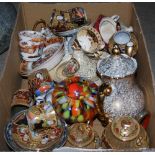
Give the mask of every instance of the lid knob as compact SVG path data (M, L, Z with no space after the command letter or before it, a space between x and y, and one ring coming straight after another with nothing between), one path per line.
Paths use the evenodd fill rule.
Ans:
M140 126L139 124L134 118L126 116L121 116L123 117L120 117L116 119L112 122L111 128L112 132L116 137L117 138L121 140L122 141L129 141L134 139L139 135L140 131Z
M112 54L115 55L120 55L121 52L119 47L116 43L113 47Z

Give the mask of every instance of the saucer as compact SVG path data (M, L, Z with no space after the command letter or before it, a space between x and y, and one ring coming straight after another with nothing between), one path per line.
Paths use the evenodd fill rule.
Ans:
M57 78L63 80L68 77L75 75L75 73L79 70L80 66L78 62L75 58L71 58L70 60L63 63L57 68L56 73Z
M44 41L45 39L44 35L41 33L36 31L24 30L25 31L20 31L18 34L20 40L26 41L30 41L37 42Z
M67 139L67 128L66 124L62 119L58 119L58 126L55 128L49 128L44 130L40 132L38 137L40 137L40 138L36 140L32 140L32 138L30 135L30 134L26 119L26 113L27 109L16 114L7 124L5 128L5 139L9 147L14 151L51 151L56 148L62 147L65 143Z

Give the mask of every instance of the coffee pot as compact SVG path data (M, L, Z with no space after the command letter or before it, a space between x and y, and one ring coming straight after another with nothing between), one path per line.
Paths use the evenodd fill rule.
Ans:
M103 59L98 61L97 68L97 70L103 81L103 84L100 86L99 91L98 103L99 117L102 121L103 125L105 126L115 118L122 116L130 116L138 120L138 121L142 121L142 120L147 113L145 110L144 105L145 104L143 91L142 91L138 85L135 80L135 73L137 69L137 61L133 58L125 54L121 54L119 47L116 43L113 48L112 54Z

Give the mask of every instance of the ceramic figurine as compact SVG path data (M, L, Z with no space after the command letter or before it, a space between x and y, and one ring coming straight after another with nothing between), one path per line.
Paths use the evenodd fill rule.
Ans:
M52 100L53 98L52 104L54 107L57 113L66 120L67 123L84 122L92 121L96 113L96 106L97 94L98 88L96 84L90 81L85 80L84 78L78 77L70 77L61 82L57 84L56 85L54 90L52 93Z
M107 148L120 150L129 149L133 149L148 148L149 146L149 139L147 134L145 130L136 120L131 117L126 116L122 116L122 117L116 119L106 127L103 133L102 138L103 144L107 146Z
M96 71L97 62L99 62L95 59L90 59L83 51L79 50L77 51L76 49L72 55L74 59L75 58L78 62L80 66L79 70L75 73L75 76L80 76L92 81L96 82L94 83L99 83L100 86L101 81L100 83L100 78L97 76Z

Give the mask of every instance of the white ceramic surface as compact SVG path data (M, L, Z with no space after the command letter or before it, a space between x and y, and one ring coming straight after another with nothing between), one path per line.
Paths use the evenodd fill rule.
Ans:
M120 16L113 16L111 17L106 17L102 19L99 25L99 30L101 35L104 42L108 44L109 40L113 35L116 31L116 22L119 18L118 17Z
M119 31L115 33L113 37L114 41L118 44L121 45L128 44L126 43L130 42L131 38L130 33L126 31Z

